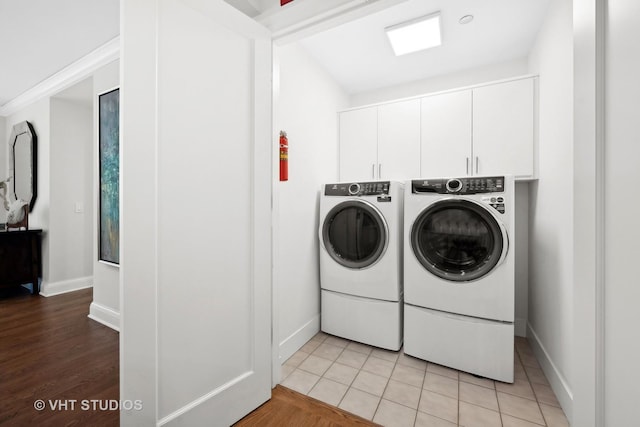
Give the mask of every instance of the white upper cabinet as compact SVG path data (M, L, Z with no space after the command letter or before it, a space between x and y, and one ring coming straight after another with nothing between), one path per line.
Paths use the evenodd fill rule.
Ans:
M421 148L420 177L432 177L462 176L470 174L472 147L472 90L466 90L421 98L421 105Z
M420 99L411 100L382 105L378 107L378 179L402 181L417 177L420 172Z
M510 174L521 178L534 177L534 80L530 78L481 87L473 90L473 175Z
M535 179L535 78L531 77L401 101L393 102L340 113L340 180L351 181L372 179L405 180L426 177L473 176L486 175L513 175L518 179Z
M393 180L402 181L416 177L420 170L420 100L410 100L343 112L339 114L340 126L340 181Z
M341 181L360 181L374 179L377 172L377 143L378 139L377 132L377 107L369 107L360 109L343 112L339 114L340 150L339 168Z

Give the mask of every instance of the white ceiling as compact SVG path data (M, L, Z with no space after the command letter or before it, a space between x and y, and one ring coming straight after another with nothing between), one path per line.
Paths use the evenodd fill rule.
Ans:
M0 69L0 106L11 100L117 36L119 32L119 0L0 0Z
M525 57L529 52L550 0L407 0L388 9L308 37L300 42L338 82L347 92L352 94L422 79L470 68ZM119 32L119 0L0 0L0 107L16 97L117 36ZM383 30L385 27L437 11L441 12L443 46L399 57L393 55ZM267 10L278 10L278 0L225 0L250 15ZM469 25L459 25L458 18L471 13L475 18Z
M353 94L423 79L453 72L526 57L530 50L540 27L550 0L408 0L393 7L309 37L300 42L337 81L347 93ZM442 25L442 46L398 57L394 56L383 28L439 11L441 13ZM471 23L464 25L457 23L460 17L471 14L475 17Z

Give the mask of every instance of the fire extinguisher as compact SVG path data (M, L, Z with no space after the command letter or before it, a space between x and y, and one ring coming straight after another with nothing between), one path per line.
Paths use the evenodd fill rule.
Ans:
M280 163L280 181L288 181L288 142L287 135L285 131L280 131L279 143Z

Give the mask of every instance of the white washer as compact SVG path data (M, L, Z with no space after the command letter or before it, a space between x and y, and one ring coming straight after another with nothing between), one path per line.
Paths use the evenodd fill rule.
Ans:
M403 318L402 289L402 223L403 185L397 182L381 181L374 182L338 183L325 185L321 193L319 217L321 300L321 330L327 333L385 349L398 350L402 344L402 322Z
M421 179L408 182L405 187L404 218L404 257L405 315L404 352L410 355L474 374L506 382L513 382L514 310L515 275L514 252L514 178L509 176Z

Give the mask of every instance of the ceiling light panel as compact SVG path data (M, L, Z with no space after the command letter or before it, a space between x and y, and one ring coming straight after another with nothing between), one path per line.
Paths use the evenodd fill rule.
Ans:
M434 47L441 45L440 13L438 12L406 22L385 28L386 33L396 56L402 55Z

